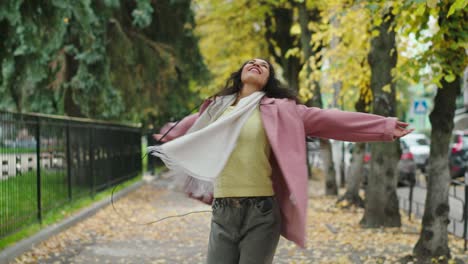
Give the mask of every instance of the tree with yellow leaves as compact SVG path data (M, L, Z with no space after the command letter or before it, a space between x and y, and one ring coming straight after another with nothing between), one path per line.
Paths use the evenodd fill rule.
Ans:
M331 1L327 2L323 1L320 6L321 22L310 24L314 32L311 41L311 45L314 52L307 64L312 70L307 75L306 82L312 84L301 87L300 94L306 98L313 98L322 92L333 95L331 101L333 107L340 105L345 109L351 109L356 101L355 110L369 113L372 96L370 89L370 68L367 61L370 45L370 10L366 8L366 2ZM357 143L353 150L353 157L346 181L347 189L345 195L339 198L338 202L343 202L348 206L354 205L363 206L363 201L359 194L363 171L364 143ZM345 173L343 168L341 173Z
M447 230L449 210L448 198L450 179L447 155L454 125L453 120L455 108L455 100L460 91L463 71L468 63L467 50L468 36L466 32L466 22L468 18L466 7L468 1L464 0L418 1L413 0L406 3L401 11L406 23L401 30L408 35L413 33L421 43L430 43L427 49L414 56L412 64L417 66L415 71L408 73L408 77L425 82L427 84L436 84L438 88L434 101L434 107L430 115L430 121L432 126L428 176L428 187L420 237L413 250L414 256L419 262L425 263L434 258L445 264L451 256L448 244L448 230ZM428 30L432 20L434 25L430 34L424 34L423 30ZM425 74L421 74L419 69L430 68Z

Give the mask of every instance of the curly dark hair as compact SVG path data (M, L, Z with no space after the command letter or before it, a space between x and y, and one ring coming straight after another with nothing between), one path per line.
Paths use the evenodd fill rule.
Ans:
M266 84L262 90L268 97L275 98L285 98L297 101L297 96L296 92L290 89L283 87L280 81L276 78L276 74L273 66L267 59L261 59L268 63L269 67L269 76ZM239 93L243 86L241 79L242 69L243 71L244 66L251 60L244 62L242 66L235 72L233 72L227 80L225 85L223 89L214 95L213 97L219 96L228 95Z

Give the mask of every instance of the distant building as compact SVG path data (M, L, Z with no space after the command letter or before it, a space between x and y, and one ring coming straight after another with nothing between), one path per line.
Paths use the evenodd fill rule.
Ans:
M468 67L466 67L464 72L463 81L463 91L462 89L463 97L463 105L459 104L460 107L456 110L454 121L454 130L464 130L468 129Z
M410 104L408 109L406 121L410 123L412 128L413 128L417 131L428 131L432 128L429 119L429 115L433 108L433 99L435 92L436 88L432 87L428 87L421 83L418 84L414 85L409 88L411 95L413 99L409 102Z

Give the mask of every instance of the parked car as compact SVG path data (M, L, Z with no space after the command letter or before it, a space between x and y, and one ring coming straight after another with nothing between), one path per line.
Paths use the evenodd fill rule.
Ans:
M416 161L415 156L411 150L411 147L406 144L405 141L400 141L400 145L402 153L400 157L400 159L397 166L398 168L399 174L398 183L404 185L408 184L409 183L415 183L416 175L417 162ZM426 164L427 162L427 157L426 159Z
M398 175L398 185L403 186L408 185L415 182L416 170L416 164L414 158L414 156L404 141L400 141L400 145L402 152L400 159L397 165ZM366 143L366 147L363 159L363 181L364 185L367 184L367 179L370 172L370 166L371 156L370 145ZM354 143L347 148L352 152L352 147L353 149Z
M429 155L430 151L430 142L426 135L421 133L415 133L413 132L401 138L400 141L404 142L407 147L408 145L409 150L412 154L417 167L424 173L428 164Z
M453 132L451 148L449 155L449 163L450 173L452 178L456 178L460 177L464 175L467 168L468 156L468 131L457 130Z

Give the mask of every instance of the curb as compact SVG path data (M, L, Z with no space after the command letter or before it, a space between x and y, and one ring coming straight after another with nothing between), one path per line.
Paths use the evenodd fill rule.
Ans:
M95 214L99 210L107 205L111 204L110 197L109 197L95 203L90 206L58 223L48 226L30 237L22 240L11 246L6 248L0 252L0 264L7 264L11 261L14 261L16 257L33 248L37 244L57 234L83 220ZM131 192L142 186L145 182L141 180L114 194L114 202Z

